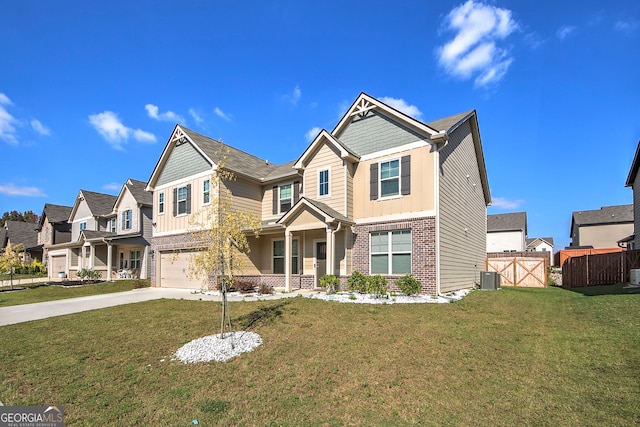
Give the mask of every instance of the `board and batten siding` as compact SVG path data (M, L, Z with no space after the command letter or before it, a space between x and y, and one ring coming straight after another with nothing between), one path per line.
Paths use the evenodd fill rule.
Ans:
M479 278L479 272L484 269L486 254L486 229L487 219L485 199L470 125L468 121L459 126L450 136L447 144L439 151L439 207L440 293L472 287Z
M212 165L189 143L185 143L174 147L168 158L156 183L156 188L176 181L185 180L192 176L212 169Z
M427 138L378 112L374 111L369 111L367 115L363 117L355 116L347 127L336 137L361 157L366 155L419 141L427 141Z
M304 195L312 199L320 201L343 214L347 214L347 208L345 205L345 170L344 161L340 158L340 154L333 146L326 144L322 144L305 167L304 176ZM329 194L324 196L320 196L319 191L319 173L323 170L329 170Z

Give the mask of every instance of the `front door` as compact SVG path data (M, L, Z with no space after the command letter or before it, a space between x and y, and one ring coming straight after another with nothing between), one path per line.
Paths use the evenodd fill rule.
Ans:
M320 288L320 279L326 272L326 252L327 248L326 241L318 241L315 245L315 254L316 260L315 267L315 286Z

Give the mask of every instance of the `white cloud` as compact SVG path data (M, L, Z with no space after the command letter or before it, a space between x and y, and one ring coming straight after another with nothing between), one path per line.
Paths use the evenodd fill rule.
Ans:
M310 142L320 133L322 129L319 127L314 127L309 130L309 131L305 133L305 137L308 142Z
M102 137L111 144L114 149L120 150L124 150L123 144L131 137L140 142L155 142L156 138L154 134L138 129L133 129L126 126L122 123L116 113L109 111L105 111L101 113L89 116L89 121Z
M13 104L9 98L3 93L0 93L0 105L13 105Z
M231 115L226 113L223 111L218 107L217 107L214 109L214 113L219 117L226 121L230 121L232 117Z
M110 183L103 185L103 187L101 187L105 190L112 191L118 191L122 189L123 185L119 183Z
M38 197L47 197L47 195L40 189L36 187L29 187L27 186L23 187L17 186L11 183L5 184L0 184L0 194L8 196L15 196Z
M409 105L404 99L400 99L389 97L381 97L380 100L384 103L394 108L407 115L416 119L421 119L422 115L421 111L417 107L413 105Z
M503 209L515 209L520 207L524 201L522 200L509 200L505 198L499 197L493 197L492 200L491 206L496 208Z
M0 107L0 139L8 143L13 145L17 145L18 141L16 135L16 130L14 125L17 121L10 113L1 106ZM1 94L0 95L5 96Z
M33 130L39 134L44 136L48 136L51 133L49 129L43 125L40 121L36 119L32 119L30 123Z
M471 0L453 9L447 16L445 22L445 29L456 32L455 37L436 50L439 64L451 75L464 79L475 77L475 86L484 86L502 79L513 60L509 50L502 47L498 47L497 43L503 40L519 28L518 23L513 19L511 11Z
M564 40L565 38L576 30L576 27L574 26L563 25L558 29L556 33L557 37L561 40Z
M161 121L167 121L174 122L185 123L185 118L171 111L168 111L163 113L159 113L159 108L152 104L146 104L145 107L149 117Z
M640 22L636 21L617 21L614 25L614 29L621 32L630 33L634 32L638 27Z
M299 86L300 85L296 85L292 93L291 94L287 94L282 96L282 100L290 103L295 107L298 103L301 97L301 90Z
M192 108L191 107L188 111L188 112L192 118L193 118L197 125L198 125L202 124L203 120L201 116Z

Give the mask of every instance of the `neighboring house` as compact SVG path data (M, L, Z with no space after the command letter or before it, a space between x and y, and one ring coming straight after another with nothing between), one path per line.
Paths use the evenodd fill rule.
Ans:
M640 180L638 176L638 171L640 168L640 139L637 144L636 150L628 176L625 183L625 187L631 187L633 192L633 231L627 236L621 239L628 250L640 248Z
M203 281L188 278L190 253L198 249L188 237L190 222L210 203L215 192L213 176L220 161L237 179L221 183L232 192L237 207L255 213L263 224L259 239L249 235L251 250L247 257L242 279L290 289L318 287L319 278L325 274L339 275L343 283L356 270L366 274L380 274L391 281L409 273L422 282L424 293L442 293L472 286L478 279L485 262L486 236L486 206L491 202L476 112L471 111L428 123L418 121L367 95L362 93L331 132L323 129L296 161L276 165L180 126L176 126L150 178L147 190L154 194L153 264L151 278L153 286L201 288Z
M0 242L2 245L0 248L3 251L5 247L9 244L13 246L21 244L24 250L23 262L27 263L31 263L33 260L42 261L42 248L38 245L37 228L37 224L18 221L6 220L4 227L4 233L0 234Z
M42 247L43 254L42 259L46 268L49 269L49 248L54 245L71 241L71 226L68 220L73 207L68 206L58 205L46 203L39 218L39 222L37 226L37 244ZM60 266L56 265L54 269L55 273Z
M71 241L67 243L57 244L49 248L50 277L54 277L62 272L67 277L76 277L78 270L87 269L99 271L104 279L137 277L148 278L148 249L152 232L152 195L145 191L146 183L137 180L129 179L123 186L118 196L80 190L69 216L71 227Z
M552 237L540 237L536 238L526 238L526 246L525 250L535 252L545 252L548 254L550 263L548 264L553 266L553 259L554 241Z
M525 251L527 234L527 221L526 212L518 212L514 213L493 214L487 216L487 244L486 249L487 253L496 252L521 252Z
M634 230L634 206L631 204L627 205L607 206L596 210L576 211L572 213L571 231L570 236L572 240L569 248L578 247L607 248L618 248L618 241L632 234Z

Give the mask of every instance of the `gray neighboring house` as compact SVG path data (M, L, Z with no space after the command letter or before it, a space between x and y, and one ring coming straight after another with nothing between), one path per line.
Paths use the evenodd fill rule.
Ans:
M527 219L526 212L516 212L514 213L508 213L487 215L487 252L524 252L526 248L527 228Z
M640 139L637 144L636 150L628 176L624 187L631 187L633 192L633 232L623 239L624 240L628 249L635 249L640 248L640 180L638 177L638 171L640 168Z
M37 230L37 224L18 221L6 221L4 228L4 239L0 234L0 242L2 244L1 248L4 252L4 248L9 244L14 245L22 244L26 255L23 260L27 263L31 263L33 260L42 261L42 248L38 245Z
M633 233L634 227L634 204L626 205L606 206L596 210L574 211L572 215L571 231L570 236L572 240L569 247L618 248L618 242Z
M63 243L70 242L71 238L71 226L68 221L72 208L71 206L58 205L54 204L46 203L40 216L37 228L38 245L42 248L42 260L47 269L49 265L49 248L53 245Z

